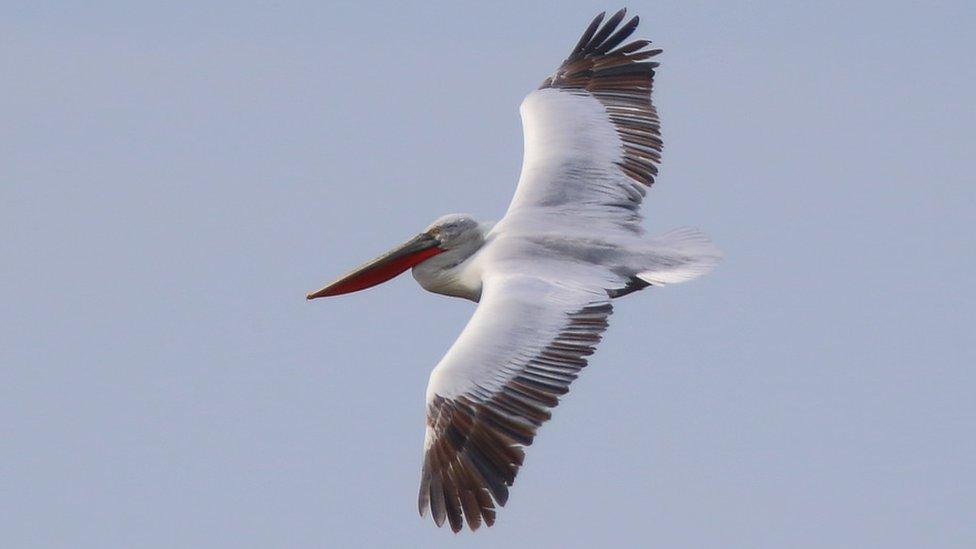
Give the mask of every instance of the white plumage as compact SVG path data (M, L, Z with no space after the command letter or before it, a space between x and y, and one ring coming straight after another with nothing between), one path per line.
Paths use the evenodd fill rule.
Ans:
M687 281L708 272L720 259L721 253L696 229L682 228L654 237L644 236L639 209L647 189L655 180L662 147L658 117L650 99L656 62L645 61L661 53L640 40L621 45L638 26L636 16L623 25L623 9L604 23L602 14L593 21L562 66L521 103L525 156L518 185L506 215L496 223L481 223L466 215L454 214L440 218L415 238L312 294L308 298L336 295L371 287L412 267L414 277L428 291L474 300L480 303L464 330L431 373L427 390L427 423L419 500L420 514L430 510L438 526L447 520L457 532L465 519L472 530L495 521L495 504L504 505L524 456L524 451L592 354L612 312L611 300L644 288Z

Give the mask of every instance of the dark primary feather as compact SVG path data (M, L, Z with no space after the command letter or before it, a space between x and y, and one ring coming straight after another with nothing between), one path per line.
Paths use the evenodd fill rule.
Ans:
M660 120L651 100L655 70L660 64L645 60L661 54L661 49L644 50L652 42L645 40L636 40L619 47L636 30L640 19L635 16L618 29L627 10L620 10L601 26L603 13L595 18L570 55L551 77L547 78L540 87L562 89L578 93L591 95L603 104L623 143L624 155L619 165L623 173L642 184L651 186L658 171L657 166L660 162L663 143L660 137Z
M596 16L585 31L572 51L569 59L574 59L580 55L580 54L589 43L599 26L605 16L605 12L602 12Z
M630 36L637 27L639 23L639 16L634 16L631 20L618 30L608 39L603 42L602 45L594 50L594 54L602 55L619 45L625 39Z
M429 509L436 524L440 526L447 520L455 532L461 531L463 518L473 531L483 523L490 527L495 521L495 503L504 506L524 457L524 447L531 445L539 427L551 417L550 409L558 405L558 397L568 392L569 385L587 363L585 357L592 354L608 324L607 319L613 311L609 301L600 301L566 315L566 323L557 336L535 356L513 366L516 374L498 391L476 390L452 399L437 396L428 406L427 424L434 432L434 439L425 453L417 505L422 516Z
M612 16L594 36L583 50L590 50L597 54L599 53L599 49L604 43L609 35L617 26L626 14L626 9L621 9Z

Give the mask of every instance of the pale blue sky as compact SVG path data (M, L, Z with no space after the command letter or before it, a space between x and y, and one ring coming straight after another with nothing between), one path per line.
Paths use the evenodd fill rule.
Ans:
M537 440L495 528L453 536L415 513L427 375L473 311L472 304L424 293L408 275L365 293L308 303L303 293L411 235L442 213L461 211L492 219L505 212L522 157L518 102L560 63L594 13L618 5L564 1L462 4L203 2L187 8L124 2L3 3L0 14L0 259L0 544L4 547L612 547L976 547L976 289L974 60L976 12L971 3L635 2L628 7L643 18L639 33L665 49L655 89L667 143L661 176L644 203L650 232L691 224L704 228L728 254L720 269L700 281L637 294L619 301L605 343Z

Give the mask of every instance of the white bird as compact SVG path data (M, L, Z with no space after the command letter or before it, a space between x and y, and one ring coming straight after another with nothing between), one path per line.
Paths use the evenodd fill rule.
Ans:
M647 188L654 182L662 148L658 115L650 99L657 62L646 61L662 52L643 39L620 45L638 27L638 16L621 25L626 11L621 9L604 23L602 13L593 20L565 62L520 104L524 136L524 160L516 191L505 216L497 223L480 222L465 213L442 216L413 239L307 296L311 299L357 291L382 283L412 267L413 277L428 291L468 299L479 303L465 329L431 373L426 395L427 422L418 506L422 516L429 509L438 527L447 519L456 533L465 521L472 530L495 523L495 505L504 506L527 447L593 352L612 312L611 300L644 288L689 280L710 271L722 255L699 230L684 228L651 238L643 234L639 209Z

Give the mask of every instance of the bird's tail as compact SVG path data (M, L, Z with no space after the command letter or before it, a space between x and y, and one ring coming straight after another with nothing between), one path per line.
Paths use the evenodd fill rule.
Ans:
M694 279L709 272L721 261L723 254L702 231L696 228L682 227L649 239L647 256L645 264L648 268L637 273L636 277L653 286L678 283Z

